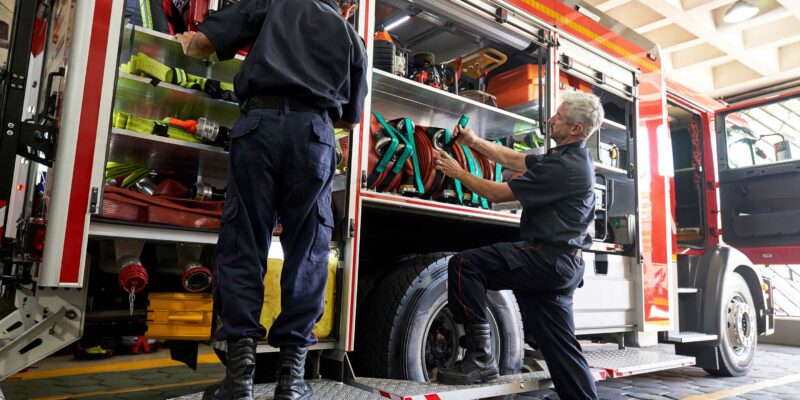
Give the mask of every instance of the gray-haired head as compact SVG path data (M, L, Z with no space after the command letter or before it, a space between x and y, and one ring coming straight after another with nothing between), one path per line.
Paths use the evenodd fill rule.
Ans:
M584 129L583 140L587 139L601 126L604 116L604 111L601 103L599 97L593 94L580 92L571 91L565 92L562 96L562 103L567 105L566 119L568 123L581 125Z

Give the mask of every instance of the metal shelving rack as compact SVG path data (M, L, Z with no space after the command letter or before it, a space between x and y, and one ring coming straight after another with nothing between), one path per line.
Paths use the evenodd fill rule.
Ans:
M378 112L388 120L403 117L411 118L417 125L453 128L461 116L467 114L470 118L469 126L480 136L490 140L517 134L529 133L538 128L538 122L534 119L520 115L510 111L494 107L404 78L374 68L372 82L372 111ZM414 213L484 221L489 223L514 224L519 223L519 215L507 211L498 211L406 197L390 193L380 193L369 190L362 190L362 197L365 202L373 207L407 211Z
M181 119L209 118L223 126L232 127L239 117L238 104L212 98L202 91L184 88L174 84L119 71L117 77L113 109L146 119L161 120L166 117L175 117ZM227 179L228 167L228 153L224 148L203 143L196 143L116 128L110 130L107 161L123 163L156 169L170 169L183 172L194 173L209 182L223 182ZM124 28L120 58L120 64L128 62L133 54L142 53L169 67L179 67L192 74L231 83L243 60L241 56L225 62L192 59L184 55L180 43L169 35L129 24ZM164 225L132 223L94 216L90 224L89 235L96 238L120 238L205 244L217 244L217 232L212 230L202 230Z

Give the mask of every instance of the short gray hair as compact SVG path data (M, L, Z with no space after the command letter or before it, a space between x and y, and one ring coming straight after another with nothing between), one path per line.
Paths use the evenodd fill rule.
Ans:
M337 0L339 7L343 9L353 4L357 4L358 0Z
M587 139L601 126L604 116L604 110L602 105L598 96L590 93L572 91L566 92L562 95L563 104L567 104L567 110L566 121L571 124L578 124L584 127L583 140Z

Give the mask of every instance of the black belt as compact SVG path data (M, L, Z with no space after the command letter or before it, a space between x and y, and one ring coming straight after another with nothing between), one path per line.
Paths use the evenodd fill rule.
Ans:
M553 243L536 240L532 241L529 241L531 244L544 246L563 251L579 257L583 256L582 255L582 249L580 248L564 244Z
M307 112L322 115L328 114L324 108L310 104L308 101L300 100L295 98L278 96L254 96L243 101L240 107L241 111L246 113L255 109L283 109L285 105L289 110L297 112Z

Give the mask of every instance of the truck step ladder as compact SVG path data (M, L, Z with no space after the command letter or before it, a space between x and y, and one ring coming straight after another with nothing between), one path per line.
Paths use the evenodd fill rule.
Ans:
M614 378L674 368L690 366L695 365L695 358L656 351L628 348L618 350L603 350L586 352L585 355L588 363L591 368L606 370L609 378Z
M687 331L680 332L668 332L668 342L675 343L684 343L699 342L716 340L719 336L715 334L707 334L699 332Z

